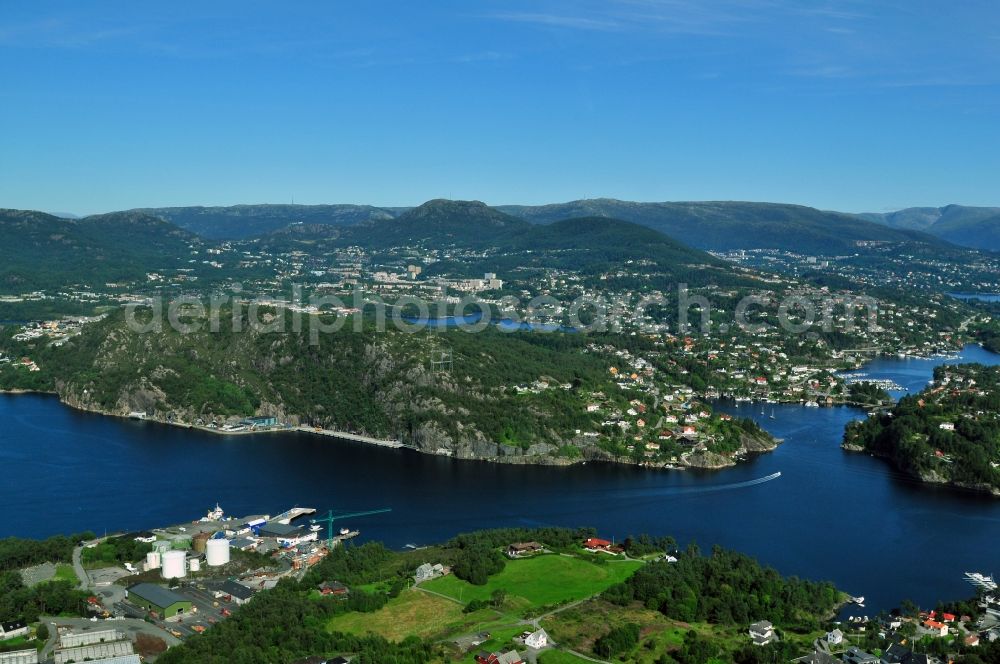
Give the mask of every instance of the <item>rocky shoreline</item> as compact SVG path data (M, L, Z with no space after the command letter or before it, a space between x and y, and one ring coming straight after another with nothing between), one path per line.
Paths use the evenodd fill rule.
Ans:
M706 450L687 455L676 462L652 461L637 462L631 459L617 458L595 445L580 446L580 456L572 458L553 455L558 447L547 443L534 444L526 450L485 440L460 441L454 450L440 447L433 449L427 444L437 438L424 431L415 436L417 444L409 444L347 432L297 425L260 429L228 430L185 422L170 421L155 417L134 418L122 413L109 411L76 399L69 399L57 391L5 389L0 394L41 394L57 397L61 404L76 410L121 419L126 419L201 431L223 436L239 436L297 432L318 435L394 449L406 449L421 453L465 460L522 465L537 465L559 467L568 467L593 461L615 463L667 470L699 469L704 470L718 470L736 466L742 457L773 451L782 441L768 435L767 439L744 435L741 439L741 447L731 454L718 454Z
M895 469L905 474L909 477L925 484L938 486L944 488L958 489L983 495L989 495L995 498L1000 498L1000 487L996 487L986 484L973 484L952 480L932 472L919 473L910 471L902 467L889 456L870 453L863 447L853 443L843 442L840 447L845 451L855 453L866 453L889 464Z

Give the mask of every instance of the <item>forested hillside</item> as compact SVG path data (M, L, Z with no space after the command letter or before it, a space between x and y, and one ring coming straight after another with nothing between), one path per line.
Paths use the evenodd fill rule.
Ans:
M135 211L163 219L202 237L215 240L230 239L236 240L263 236L294 224L326 225L336 227L350 225L376 219L385 219L393 217L392 211L365 205L338 204L330 205L302 205L261 204L257 205L238 205L226 207L182 207L144 208Z
M463 332L409 334L392 328L382 332L354 332L348 324L340 332L321 334L314 346L306 330L294 334L289 313L284 334L253 330L245 312L241 333L225 325L218 334L205 329L193 334L181 334L167 325L161 332L138 333L129 329L120 311L59 347L46 346L33 353L43 371L31 373L9 366L0 369L3 386L57 391L69 404L119 415L139 410L159 419L207 424L258 413L272 415L291 422L403 440L420 448L445 449L458 456L487 457L523 452L534 445L547 444L535 451L552 451L577 429L593 425L594 416L583 411L579 390L607 385L605 365L595 356L578 352L585 340L571 335L507 334L490 328L474 336ZM448 375L430 372L429 362L433 348L451 348L455 367ZM513 388L545 378L554 388L520 395Z
M0 292L21 293L38 289L70 288L74 285L103 286L107 283L140 279L145 281L146 273L160 269L176 268L187 261L197 240L190 234L163 220L139 213L115 213L76 220L64 219L38 212L0 209Z
M977 365L946 366L936 368L933 384L918 394L905 397L889 411L849 425L845 433L844 446L849 449L869 452L886 458L903 471L928 482L945 483L1000 494L1000 368Z

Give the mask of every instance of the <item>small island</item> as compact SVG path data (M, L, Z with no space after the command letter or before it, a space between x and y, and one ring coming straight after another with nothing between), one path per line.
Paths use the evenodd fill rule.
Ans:
M942 484L989 493L1000 497L1000 452L1000 368L969 364L965 365L946 365L936 368L932 383L920 393L903 398L893 408L849 425L845 432L843 448L851 451L866 452L889 460L899 469L925 482Z

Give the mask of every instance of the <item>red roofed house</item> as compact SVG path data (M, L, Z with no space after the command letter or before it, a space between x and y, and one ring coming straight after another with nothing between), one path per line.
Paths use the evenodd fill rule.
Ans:
M589 538L583 542L584 549L593 550L607 550L611 547L612 543L606 540L598 538Z
M475 656L475 661L479 664L523 664L523 661L520 657L517 652L512 650L504 653L493 652L488 654L484 653Z
M947 635L949 630L948 626L943 623L931 619L927 619L924 623L924 627L942 637Z

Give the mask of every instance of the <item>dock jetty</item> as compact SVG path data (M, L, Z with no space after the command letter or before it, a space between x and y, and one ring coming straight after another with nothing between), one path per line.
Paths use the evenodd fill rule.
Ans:
M403 448L404 444L401 441L380 439L358 434L312 427L301 426L296 429L302 432L339 438L396 449Z

